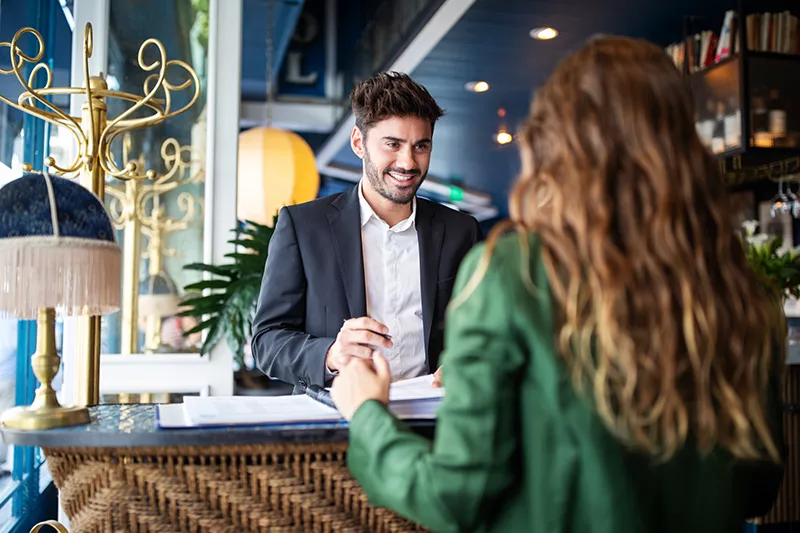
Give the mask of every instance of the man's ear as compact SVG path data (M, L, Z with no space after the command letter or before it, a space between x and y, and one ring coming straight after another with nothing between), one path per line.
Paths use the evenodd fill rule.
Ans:
M364 142L365 144L365 138L358 126L354 126L353 131L352 129L350 140L350 144L351 148L356 155L363 160L365 151Z

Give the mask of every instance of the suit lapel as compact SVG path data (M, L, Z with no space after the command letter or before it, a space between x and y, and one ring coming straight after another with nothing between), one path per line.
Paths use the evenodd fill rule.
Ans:
M423 200L417 200L417 219L416 224L419 242L421 294L424 332L426 355L426 360L429 360L428 352L429 342L435 308L435 302L437 289L439 262L444 233L443 225L437 221L429 203Z
M331 211L328 215L335 250L344 286L349 311L352 318L366 316L366 297L361 235L360 212L358 200L357 188L353 188L350 192L342 195L333 202Z

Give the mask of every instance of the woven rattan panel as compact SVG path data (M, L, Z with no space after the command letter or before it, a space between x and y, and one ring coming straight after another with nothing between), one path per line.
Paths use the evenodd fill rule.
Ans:
M205 533L262 532L286 533L333 532L412 532L425 530L387 510L372 507L345 465L346 443L329 444L286 444L204 447L74 449L64 448L45 450L50 470L61 495L62 505L69 519L71 533L99 533L128 531L136 533Z

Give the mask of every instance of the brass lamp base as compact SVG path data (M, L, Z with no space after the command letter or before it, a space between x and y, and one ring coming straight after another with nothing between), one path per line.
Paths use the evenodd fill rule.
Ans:
M0 418L0 423L3 427L20 430L42 430L90 423L89 410L85 407L45 407L21 406L6 410Z
M62 407L59 403L51 383L59 368L61 359L57 352L55 342L55 311L51 308L41 308L38 313L37 326L37 349L31 360L33 370L40 383L36 391L33 403L29 406L20 406L5 411L0 418L0 424L7 428L21 430L42 430L89 423L90 419L88 409L84 407Z

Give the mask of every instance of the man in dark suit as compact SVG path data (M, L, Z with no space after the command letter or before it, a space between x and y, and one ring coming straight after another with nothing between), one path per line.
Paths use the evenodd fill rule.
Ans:
M295 385L295 393L312 384L325 386L352 357L371 358L376 349L388 360L393 379L410 378L436 371L443 342L444 316L459 265L468 250L482 237L475 218L415 196L429 168L434 124L444 114L428 91L403 73L381 73L357 85L350 97L356 124L351 134L351 148L363 160L363 177L353 190L281 209L272 238L253 329L252 350L257 366L269 376Z

